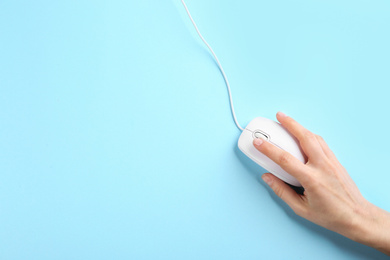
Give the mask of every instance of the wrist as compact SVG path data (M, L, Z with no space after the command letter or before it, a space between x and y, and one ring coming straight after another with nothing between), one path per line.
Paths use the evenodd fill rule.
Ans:
M371 247L390 255L390 213L374 205L367 201L364 206L356 210L356 216L353 227L349 236L348 237L353 240Z

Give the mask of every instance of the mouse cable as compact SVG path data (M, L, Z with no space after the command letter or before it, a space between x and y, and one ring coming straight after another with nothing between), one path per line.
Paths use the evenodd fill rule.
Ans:
M221 72L225 81L228 91L228 92L230 103L231 110L234 121L237 127L242 131L244 130L239 124L237 121L234 109L232 96L231 94L230 85L223 69L216 55L211 47L206 41L201 34L198 28L189 11L184 1L185 0L181 0L182 3L192 23L201 39L211 52L215 60L216 61Z

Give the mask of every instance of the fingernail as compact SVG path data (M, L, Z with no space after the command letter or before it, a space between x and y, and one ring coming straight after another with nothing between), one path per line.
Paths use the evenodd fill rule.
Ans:
M281 117L283 118L288 116L282 112L279 111L277 114Z
M269 185L273 184L272 183L272 179L266 174L262 175L262 177L263 181Z
M253 140L255 146L260 146L263 142L263 140L259 138L255 138L254 141Z

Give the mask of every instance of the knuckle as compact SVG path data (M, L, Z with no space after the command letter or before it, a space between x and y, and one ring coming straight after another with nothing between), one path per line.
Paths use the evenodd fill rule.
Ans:
M330 164L327 164L326 169L327 170L325 170L328 175L333 175L333 176L337 174L338 170L337 167L332 164L328 163Z
M283 199L283 193L284 193L283 189L279 186L275 187L274 191L276 195L282 199Z
M318 135L316 135L316 138L321 141L324 142L324 138L322 136Z
M330 160L326 157L323 157L315 161L315 164L321 169L327 169L332 166L332 164Z
M317 137L313 134L313 133L308 130L305 130L303 134L304 138L311 140Z
M335 165L334 164L331 160L326 157L323 157L315 161L314 165L320 170L324 172L331 172L335 169Z
M306 182L307 180L308 186L309 187L304 187L309 189L311 190L315 190L320 187L321 184L318 178L316 178L316 175L310 175L309 177L308 175Z
M291 161L291 156L287 153L282 153L279 158L279 164L282 165L288 165Z

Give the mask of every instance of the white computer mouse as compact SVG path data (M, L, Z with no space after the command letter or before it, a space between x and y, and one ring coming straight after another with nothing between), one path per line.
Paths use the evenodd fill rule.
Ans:
M288 173L270 159L255 148L253 144L254 138L260 138L267 141L280 148L288 152L304 163L306 163L306 159L300 147L297 139L293 136L280 124L267 118L257 117L250 122L243 131L238 141L238 148L247 156L262 167L280 179L294 186L300 187L301 185L299 181Z

